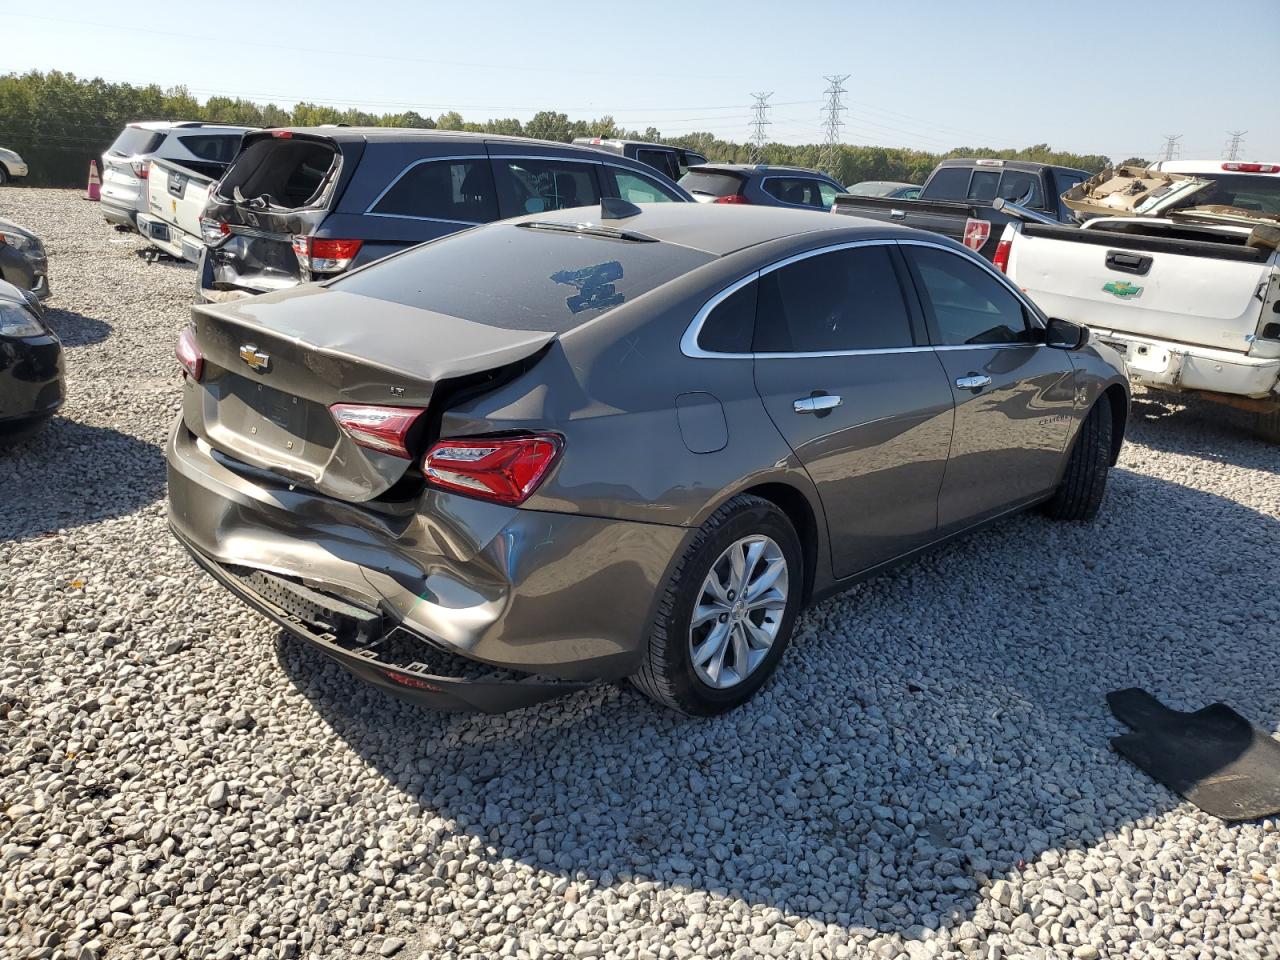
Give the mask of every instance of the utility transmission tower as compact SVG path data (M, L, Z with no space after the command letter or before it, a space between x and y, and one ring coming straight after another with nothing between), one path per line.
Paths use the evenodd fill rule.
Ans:
M818 163L819 169L838 179L839 145L841 141L841 128L843 124L843 114L846 109L840 97L847 91L843 85L850 75L832 75L824 77L829 85L825 92L826 103L822 111L824 118L825 137Z
M1166 135L1161 151L1163 155L1162 159L1166 161L1176 159L1180 154L1180 146L1179 142L1183 135L1179 134L1177 135Z
M1241 150L1243 138L1248 131L1229 131L1228 133L1231 138L1226 150L1227 155L1226 159L1230 161L1236 161L1240 159Z
M772 122L767 119L768 101L773 93L752 93L754 101L751 124L752 132L751 136L752 148L750 158L752 164L762 163L764 159L764 147L767 139L765 128Z

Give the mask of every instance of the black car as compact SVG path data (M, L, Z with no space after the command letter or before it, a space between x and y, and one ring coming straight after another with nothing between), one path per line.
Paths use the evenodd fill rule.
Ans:
M408 247L477 225L517 215L592 205L609 196L635 203L690 202L693 198L675 183L643 163L592 148L520 138L423 129L318 127L268 130L245 135L241 151L211 195L201 226L207 247L200 264L200 300L216 301L287 288L302 282L330 277Z
M690 168L678 182L699 201L726 204L751 204L822 210L829 210L836 196L845 192L845 186L823 173L800 167L734 164L704 164Z
M37 298L45 300L50 294L47 270L47 258L42 242L33 232L10 221L0 220L0 280L34 293Z
M29 434L42 425L60 408L65 399L65 373L61 343L44 322L43 311L34 294L20 290L12 284L0 282L0 442L13 441Z
M682 147L650 142L597 137L573 139L574 144L593 148L629 158L650 166L676 181L687 172L689 168L707 163L707 159L704 155Z

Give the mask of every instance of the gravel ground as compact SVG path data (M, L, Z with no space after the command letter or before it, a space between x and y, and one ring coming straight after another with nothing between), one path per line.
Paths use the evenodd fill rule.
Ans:
M1280 831L1276 820L1224 826L1153 782L1110 751L1106 691L1139 684L1184 710L1225 699L1271 732L1280 729L1279 454L1208 410L1141 401L1100 521L1084 527L1019 517L810 610L774 681L750 705L717 721L684 721L613 685L507 717L439 715L412 709L360 683L241 607L187 560L165 531L161 446L179 387L171 349L193 289L190 268L140 262L137 241L111 231L74 191L2 190L0 211L45 236L52 257L52 323L67 342L71 401L47 432L0 457L0 881L2 957L813 957L1280 957Z

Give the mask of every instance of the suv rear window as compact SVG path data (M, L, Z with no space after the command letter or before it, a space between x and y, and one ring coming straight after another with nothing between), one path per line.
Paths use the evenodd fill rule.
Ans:
M236 159L218 188L218 196L232 200L237 186L244 198L266 197L271 206L290 208L305 206L316 199L337 156L337 148L332 142L298 138L289 139L269 137L255 140Z
M498 219L498 207L491 167L487 159L468 159L425 161L410 166L375 203L371 211L377 214L468 223L483 223Z
M150 130L139 127L127 126L118 136L107 152L121 156L132 156L140 154L148 154L154 152L166 138L166 132Z
M178 141L195 156L207 161L219 163L230 163L235 157L239 149L242 135L238 133L232 134L204 134L179 136Z
M679 184L691 193L719 197L738 194L744 179L734 174L717 172L706 172L695 170L691 170L679 180Z
M463 231L392 256L328 284L345 292L391 301L499 328L563 333L714 259L710 254L670 243L625 241L500 223Z

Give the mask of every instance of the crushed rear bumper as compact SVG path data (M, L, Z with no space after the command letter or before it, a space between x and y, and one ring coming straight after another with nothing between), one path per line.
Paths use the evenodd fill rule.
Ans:
M1257 399L1276 399L1280 394L1280 358L1257 357L1238 352L1166 341L1093 327L1092 334L1095 339L1112 347L1123 355L1130 381L1155 389L1175 391L1198 391Z

